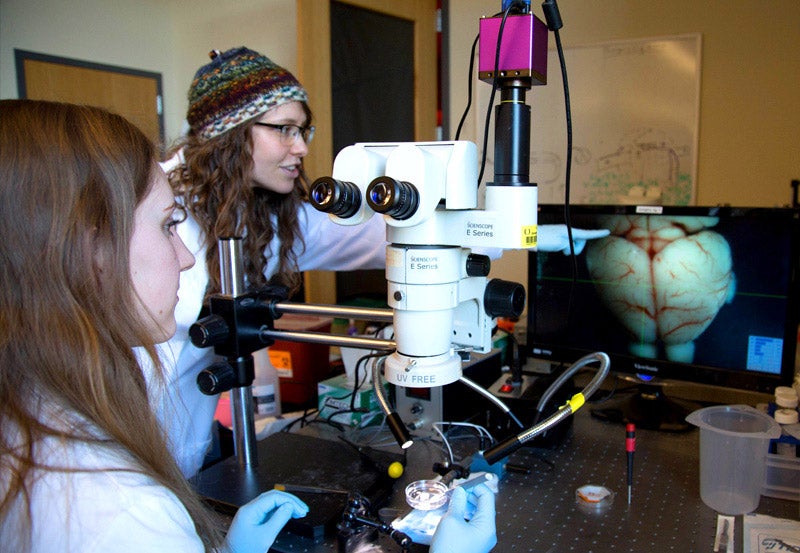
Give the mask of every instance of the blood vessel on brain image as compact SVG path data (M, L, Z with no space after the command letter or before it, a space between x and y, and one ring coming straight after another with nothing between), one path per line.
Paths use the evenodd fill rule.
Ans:
M723 305L733 300L736 285L730 247L724 237L710 229L719 221L714 217L678 216L666 218L652 218L620 215L606 217L603 226L611 230L611 236L589 244L586 254L587 266L604 303L632 335L630 352L641 357L656 358L659 341L663 346L668 360L691 363L694 357L694 341L712 322Z

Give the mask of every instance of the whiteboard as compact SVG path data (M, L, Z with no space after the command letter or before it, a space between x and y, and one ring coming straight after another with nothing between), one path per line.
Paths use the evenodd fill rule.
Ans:
M570 203L689 205L694 204L697 162L701 57L701 34L607 42L564 49L571 103L573 134ZM564 203L566 163L566 123L562 80L557 51L549 50L547 85L533 87L527 94L527 103L532 107L530 180L539 184L539 203ZM476 141L481 149L487 107L492 87L476 78ZM494 112L490 126L485 181L492 181ZM499 90L495 96L495 106L499 101Z

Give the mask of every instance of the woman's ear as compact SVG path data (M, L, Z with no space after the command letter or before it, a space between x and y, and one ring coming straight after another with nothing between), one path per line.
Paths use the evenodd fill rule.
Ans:
M108 274L112 269L112 258L109 244L107 239L100 237L97 229L94 229L86 235L84 246L86 255L84 259L92 259L93 272L99 286L104 279L104 274Z

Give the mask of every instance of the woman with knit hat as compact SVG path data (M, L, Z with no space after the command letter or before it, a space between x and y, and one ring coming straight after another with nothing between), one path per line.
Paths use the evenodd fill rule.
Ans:
M242 236L246 285L259 288L269 282L286 285L293 292L299 288L302 270L346 270L383 268L385 263L385 226L379 215L361 226L340 226L305 201L307 182L302 163L315 132L305 90L291 73L264 56L242 46L221 53L214 50L211 61L198 70L188 92L188 131L163 166L177 195L190 216L176 229L199 262L182 274L177 311L178 330L174 338L162 346L162 356L170 371L170 386L155 400L170 441L170 446L185 476L192 477L200 468L212 442L212 426L218 397L202 395L196 384L196 375L213 362L213 349L198 349L191 344L187 330L196 321L209 294L220 292L220 265L217 243L220 236Z

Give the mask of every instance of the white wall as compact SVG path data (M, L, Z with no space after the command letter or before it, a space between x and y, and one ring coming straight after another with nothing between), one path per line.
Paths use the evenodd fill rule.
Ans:
M0 0L0 98L17 98L17 86L14 56L15 48L44 54L161 73L164 96L165 134L168 143L179 136L187 107L186 94L196 69L209 61L208 52L213 49L224 50L231 47L244 45L263 53L291 70L296 66L295 0L118 0Z
M296 67L296 17L294 0L165 0L164 4L168 4L174 35L173 45L178 61L174 75L169 78L175 89L173 93L175 109L168 114L180 128L188 105L186 94L197 69L210 61L208 54L213 49L223 51L233 47L245 46L265 55L280 65L294 72ZM178 134L168 133L174 139Z
M177 62L171 47L173 40L169 11L164 3L157 0L141 0L135 3L118 0L83 0L76 2L65 2L61 0L0 0L0 98L17 98L17 84L14 57L14 48L45 54L160 73L164 76L165 110L176 110L174 91L168 87L167 76L174 73ZM175 132L175 122L165 122L167 134Z

